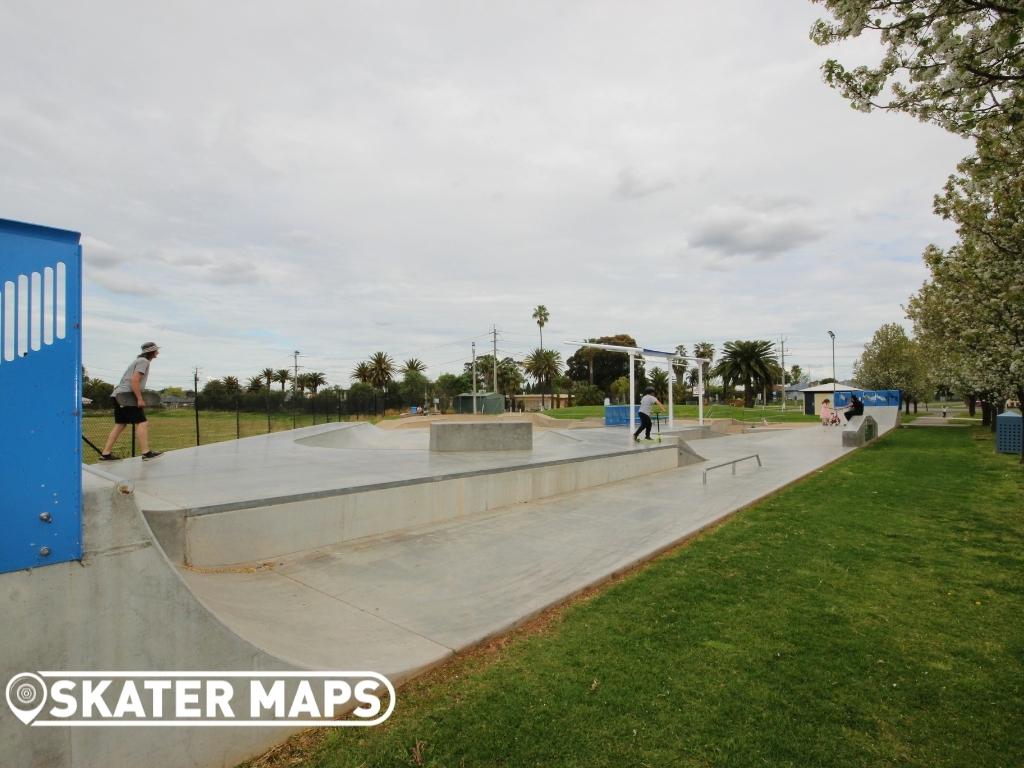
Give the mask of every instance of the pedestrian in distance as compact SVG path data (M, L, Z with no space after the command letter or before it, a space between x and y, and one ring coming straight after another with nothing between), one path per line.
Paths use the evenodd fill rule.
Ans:
M131 424L135 425L136 434L142 453L143 460L154 459L163 452L150 451L148 437L148 425L143 394L150 370L151 361L158 356L159 348L155 342L147 342L141 346L141 352L124 373L119 384L112 392L115 425L109 435L100 457L100 461L112 461L118 458L112 454L113 446L126 427Z
M651 415L655 406L660 408L661 404L655 396L653 387L647 387L640 403L639 410L639 415L641 423L633 435L635 441L640 441L639 435L642 431L646 431L645 440L652 440L651 433L653 423Z

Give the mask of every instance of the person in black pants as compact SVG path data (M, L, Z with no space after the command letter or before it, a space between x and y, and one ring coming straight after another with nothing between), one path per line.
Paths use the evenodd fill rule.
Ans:
M653 425L651 414L654 406L661 406L661 404L654 395L654 391L653 387L647 387L641 401L639 409L639 415L641 423L633 435L635 441L639 441L639 436L642 431L646 431L645 440L651 440L651 430Z
M855 395L851 395L851 404L847 409L845 415L847 422L851 420L853 416L859 415L863 415L864 411L864 406L862 400Z

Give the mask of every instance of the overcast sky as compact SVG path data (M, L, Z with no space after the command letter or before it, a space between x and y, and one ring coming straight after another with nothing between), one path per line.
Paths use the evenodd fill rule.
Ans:
M84 360L90 374L115 382L145 340L163 345L149 386L190 385L194 366L204 379L291 366L294 349L304 369L324 371L330 383L348 385L351 368L377 350L426 361L430 377L461 369L474 338L485 353L497 326L499 354L521 358L539 343L531 310L543 302L551 312L543 343L571 355L567 341L627 332L647 347L787 336L787 359L820 377L831 375L830 328L842 379L877 326L904 320L901 306L926 276L919 255L927 243L950 244L953 229L931 213L931 200L969 145L907 116L857 113L821 80L819 66L830 54L852 63L877 59L878 43L865 38L844 49L820 49L807 39L820 8L800 0L574 2L318 2L30 3L0 0L0 216L83 232Z

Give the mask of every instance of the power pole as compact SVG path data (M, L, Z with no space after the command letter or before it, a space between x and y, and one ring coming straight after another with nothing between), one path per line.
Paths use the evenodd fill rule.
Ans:
M785 342L784 337L780 335L780 348L782 377L782 407L781 409L783 413L785 412L786 402L786 383L785 354Z
M497 361L497 350L496 341L497 329L496 331L496 325L492 327L493 341L493 392L498 393L498 381L497 374L498 370Z
M200 446L200 432L199 409L199 398L198 377L199 369L197 366L194 370L194 411L195 419L196 445Z
M296 386L297 388L298 365L297 360L300 353L297 349L293 352L294 362L294 368L292 394L293 396L292 400L293 410L293 430L296 426L296 415L298 406Z
M472 402L473 414L477 415L477 368L476 361L475 340L472 344Z

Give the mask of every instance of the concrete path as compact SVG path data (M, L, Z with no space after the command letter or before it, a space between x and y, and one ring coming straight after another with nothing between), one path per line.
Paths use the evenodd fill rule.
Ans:
M940 415L921 415L912 421L908 422L905 426L910 427L943 427L966 428L968 425L960 423L952 423L953 417L944 418Z
M196 597L233 631L268 653L301 667L328 669L373 669L399 682L488 637L517 625L541 610L646 559L746 505L844 455L838 430L817 427L701 440L698 447L708 462L412 531L390 537L336 546L240 572L197 572L182 568L183 576ZM740 464L734 477L728 467L711 472L706 486L701 483L705 467L758 452L764 467L750 461Z

